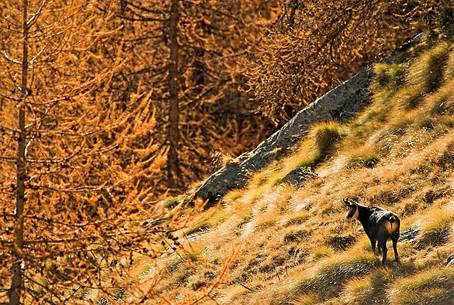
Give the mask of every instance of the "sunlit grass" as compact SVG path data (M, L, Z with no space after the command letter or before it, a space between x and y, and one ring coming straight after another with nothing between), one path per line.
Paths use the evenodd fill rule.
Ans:
M407 80L409 84L416 86L421 86L425 92L432 92L439 87L443 80L443 71L444 65L448 58L449 46L447 42L441 42L432 48L426 51L420 56L410 65Z
M454 269L450 268L439 268L439 269L422 272L415 275L398 280L391 285L391 288L388 292L389 298L392 305L409 305L413 304L424 305L451 305L454 299Z
M343 125L339 123L331 121L319 123L313 126L309 134L301 143L297 151L294 155L283 161L285 171L287 173L296 168L301 167L306 167L311 168L316 166L332 155L335 151L336 145L347 133L347 128Z
M301 211L295 212L289 215L286 218L284 222L284 225L289 226L294 225L298 225L302 224L307 220L309 219L311 215L308 211L303 210Z
M321 160L333 151L335 145L340 139L346 135L346 130L341 124L334 122L327 122L325 123L321 123L317 125L312 129L311 133L315 140L315 144L317 149L317 156L315 161L319 161Z
M164 199L163 206L165 208L171 209L175 207L179 204L181 203L185 196L184 195L179 195L181 196L172 197L169 198L165 200Z
M377 258L372 255L368 255L361 253L354 255L351 253L339 255L320 263L318 269L313 272L311 272L300 280L296 288L298 291L305 292L314 292L318 294L321 299L325 300L333 297L337 295L341 292L344 283L353 278L364 275L368 273L379 265Z
M227 210L223 206L219 205L214 207L207 211L202 212L196 216L195 216L193 220L187 227L184 231L184 235L191 235L197 233L201 233L216 226L217 226L227 220L230 216Z
M224 196L223 200L228 203L230 204L237 201L244 195L245 191L245 189L235 189L230 191Z
M293 304L304 305L313 305L321 303L319 297L315 294L304 294L306 295L297 296L299 297L295 298L295 303Z
M454 222L454 212L445 210L440 208L436 208L428 211L423 221L421 228L421 236L418 242L418 247L422 248L429 245L434 246L438 246L446 243L448 239L450 234L452 234L451 230L451 226Z
M444 80L447 81L452 80L454 77L454 51L451 46L444 70Z
M404 110L410 110L415 108L421 104L425 96L425 94L421 86L408 85L396 92L396 93L393 97L393 103Z
M392 63L388 64L384 63L374 65L375 78L374 81L374 87L382 89L382 88L386 88L389 90L394 91L403 85L405 81L406 71L408 67L406 63Z
M427 105L430 109L430 114L435 115L454 114L454 80L451 81L442 86L436 93L427 98Z
M345 285L343 293L341 298L344 304L355 304L359 305L380 304L384 304L386 299L385 292L386 285L391 279L390 274L382 270L378 270L365 277L361 278L356 278L350 281Z
M321 245L317 247L313 249L312 249L311 253L314 260L318 260L322 258L331 256L334 254L334 250L333 249L329 247L324 245Z
M366 167L371 168L375 167L375 166L379 160L378 154L374 148L370 146L366 145L358 148L349 152L349 159L347 165L347 166L351 168L354 167Z

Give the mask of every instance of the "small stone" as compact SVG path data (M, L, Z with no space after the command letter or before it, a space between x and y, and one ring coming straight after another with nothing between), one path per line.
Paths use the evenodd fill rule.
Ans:
M449 266L453 266L454 268L454 253L453 253L449 255L447 259L446 265Z

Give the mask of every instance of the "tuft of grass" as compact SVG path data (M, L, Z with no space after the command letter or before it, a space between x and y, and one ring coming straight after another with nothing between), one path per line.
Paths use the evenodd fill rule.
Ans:
M397 281L393 283L388 293L392 305L409 305L413 304L424 305L451 305L454 299L454 269L445 267L420 273Z
M445 42L440 42L432 48L426 51L410 65L407 77L407 82L412 85L419 86L427 93L433 92L440 86L443 81L443 68L448 58L449 50L449 45Z
M388 124L383 129L383 126L379 137L379 141L386 140L388 136L401 136L405 135L410 128L416 124L421 122L423 119L419 112L413 112L407 113L399 111L394 111L392 118Z
M382 271L383 270L378 270L370 275L363 278L357 278L350 281L346 284L344 290L342 294L342 299L345 304L353 304L362 305L377 304L381 304L385 303L385 291L386 285L389 280L389 275Z
M312 257L313 255L314 259L318 260L322 258L332 256L334 253L333 249L327 246L324 245L316 247L312 252Z
M332 152L337 141L339 141L345 134L345 130L342 125L336 122L327 122L321 123L315 126L312 131L312 134L315 139L315 143L317 147L319 154L318 158L321 159L327 155Z
M299 211L292 214L287 217L284 223L285 226L298 225L302 224L306 221L311 217L311 215L308 211L302 210L303 211Z
M440 117L438 121L445 126L449 128L454 128L454 117L451 115L447 115Z
M349 134L343 144L352 147L359 145L365 141L375 132L380 129L389 121L391 112L393 105L391 102L395 92L391 92L376 87L378 86L371 85L369 89L372 93L372 103L365 108L349 126Z
M372 255L358 254L360 255L352 255L352 253L347 253L349 254L334 257L321 264L321 266L315 274L306 277L300 280L297 286L297 291L305 293L308 292L318 293L319 299L326 300L335 297L341 292L343 284L349 280L356 277L363 276L367 274L379 265L377 258Z
M302 305L313 305L318 304L321 302L316 294L306 294L304 295L298 296L295 300L295 304Z
M172 209L178 205L182 200L183 199L181 198L185 196L179 196L175 197L171 197L167 199L163 202L163 207L168 209Z
M198 261L203 254L203 250L205 249L197 249L195 250L186 251L184 256L192 262L194 262Z
M454 79L454 51L452 48L449 52L448 58L444 69L444 79L446 82L451 80Z
M296 161L298 162L297 167L313 167L317 165L328 157L331 156L334 151L336 143L346 135L346 128L339 123L331 121L323 122L316 125L312 128L308 138L301 143Z
M377 164L379 160L378 155L374 148L369 146L363 146L359 148L350 153L350 157L347 164L347 167L351 168L362 167L373 168Z
M388 103L382 99L381 94L377 94L373 97L375 102L368 106L365 111L358 116L358 125L354 125L355 128L371 125L371 122L384 123L388 120L389 108Z
M450 115L454 114L454 79L444 85L438 91L427 98L428 109L430 107L430 114L439 116L442 115Z
M282 163L283 166L277 170L274 174L269 175L269 180L273 183L267 182L267 185L274 186L281 182L283 178L296 169L306 169L302 171L312 172L312 169L324 161L334 153L337 144L347 133L347 128L338 122L328 121L319 123L313 126L309 134L300 144L295 154L285 159Z
M185 235L189 236L190 235L205 231L206 230L210 227L210 224L207 222L209 221L202 221L193 226L189 228L185 231Z
M407 63L380 63L374 65L375 78L373 86L377 89L386 89L392 92L396 91L399 88L405 83L405 78L407 67Z
M418 127L426 130L430 130L434 129L437 122L437 121L431 118L424 118L419 121L417 125Z
M336 250L345 250L351 246L352 245L353 245L356 240L355 236L350 235L330 234L324 238L326 244L330 246L332 248Z
M273 184L272 180L274 180L275 173L280 171L281 167L277 161L273 162L264 169L258 172L253 175L248 183L250 189L251 188L259 188L265 186L271 185Z
M425 94L421 86L407 85L396 93L397 94L393 97L394 103L406 110L414 109L421 104L424 99Z
M427 246L439 246L445 244L448 240L451 228L451 225L454 221L454 212L448 212L440 208L436 208L429 211L421 227L421 236L417 243L417 248L423 248Z
M184 232L185 236L191 235L197 233L201 233L207 230L217 226L226 221L231 215L228 210L221 205L218 205L196 216L194 222L188 226L188 227Z
M166 269L168 273L172 273L175 271L182 265L183 261L182 257L177 257L170 260L166 263Z
M238 200L245 194L246 190L244 189L233 189L224 196L223 200L229 204L234 202Z

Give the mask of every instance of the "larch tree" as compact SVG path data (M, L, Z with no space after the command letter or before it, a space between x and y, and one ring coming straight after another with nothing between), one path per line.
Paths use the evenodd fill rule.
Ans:
M115 87L132 55L124 53L122 42L115 38L121 27L114 15L101 11L96 1L9 0L0 2L0 114L1 118L0 137L0 303L12 305L25 304L67 304L82 298L89 289L99 289L111 294L119 285L122 277L118 275L140 255L154 257L163 247L152 248L148 246L159 243L168 230L154 226L141 227L141 220L156 217L156 211L148 201L150 189L140 183L142 178L158 176L165 165L164 153L149 135L156 127L155 109L150 100L153 91L131 93L125 99Z
M244 64L252 93L257 101L259 111L270 118L278 124L282 124L304 106L310 103L328 90L357 73L361 67L372 61L377 60L391 53L421 30L430 19L441 14L450 5L448 0L439 1L413 0L374 1L350 0L335 1L293 0L281 0L283 9L278 21L272 25L259 46L251 51Z
M246 86L239 60L253 44L257 43L262 32L268 24L275 20L277 8L274 1L203 1L195 0L187 1L171 0L158 2L141 2L120 0L117 15L124 25L123 33L129 52L137 54L136 61L131 67L130 80L136 87L140 86L143 91L153 89L153 99L156 103L159 130L167 130L153 135L167 151L167 170L166 177L162 177L160 189L162 193L169 187L173 190L190 185L191 181L203 179L204 175L212 170L211 160L215 152L220 151L226 154L236 155L255 145L264 137L271 126L269 122L250 111L253 106L248 96L243 94L239 88Z
M155 180L144 179L144 185L154 184L157 194L189 187L194 180L199 180L213 170L212 161L213 154L220 151L226 155L236 156L252 148L297 111L340 82L349 78L368 62L392 51L416 33L419 22L434 9L434 1L359 1L355 0L327 1L276 0L272 1L204 1L200 0L147 2L141 1L119 0L117 11L123 27L121 32L124 38L126 52L136 54L126 75L129 90L141 92L153 89L152 97L157 110L157 129L152 135L166 152L166 174Z

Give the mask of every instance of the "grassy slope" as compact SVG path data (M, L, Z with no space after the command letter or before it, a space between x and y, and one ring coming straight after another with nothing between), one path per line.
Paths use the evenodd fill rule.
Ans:
M342 125L330 122L317 125L292 156L274 164L252 177L247 188L232 191L222 200L222 204L200 215L189 223L192 228L179 234L185 242L185 251L178 251L159 262L163 275L155 289L184 303L186 299L210 294L219 304L454 304L454 267L445 267L446 259L454 250L454 45L440 41L435 45L417 48L405 55L400 63L376 65L376 79L371 88L374 93L372 104L348 124ZM360 224L344 220L345 211L340 200L348 196L355 196L365 205L378 205L398 213L402 220L402 229L419 228L417 238L400 242L398 246L402 263L394 264L392 251L388 251L390 261L387 267L381 267L378 257L374 256ZM319 176L308 179L302 186L296 187L279 183L283 177L298 166L311 166ZM204 297L199 304L216 304L208 297Z

